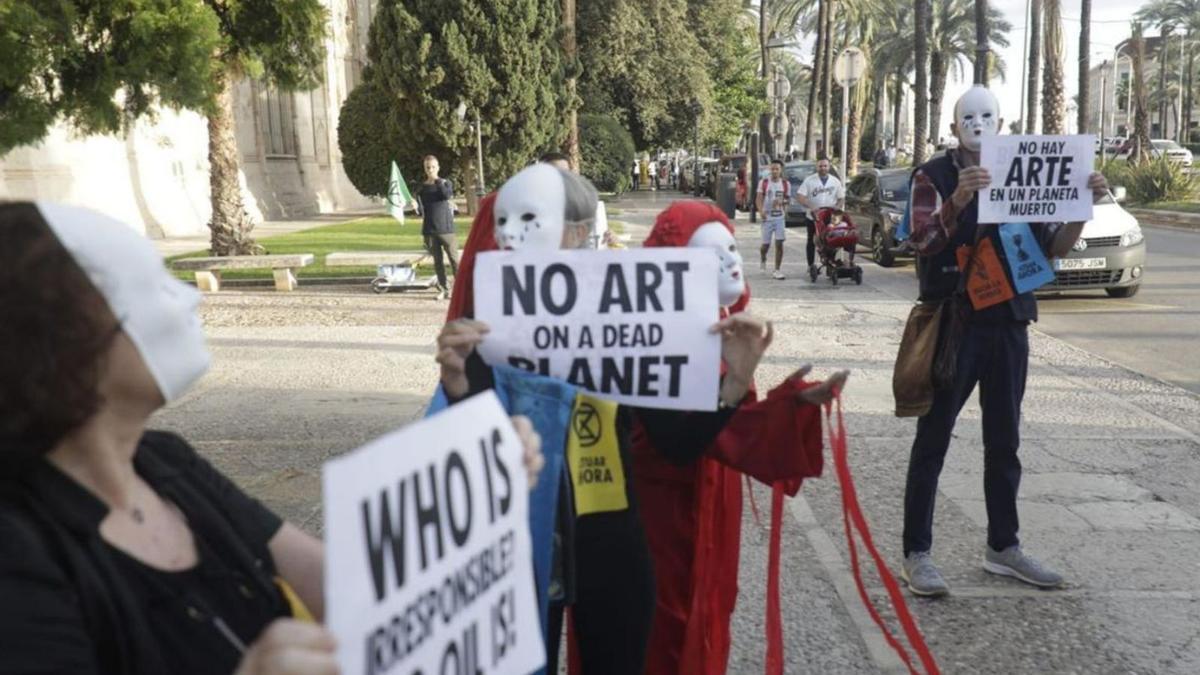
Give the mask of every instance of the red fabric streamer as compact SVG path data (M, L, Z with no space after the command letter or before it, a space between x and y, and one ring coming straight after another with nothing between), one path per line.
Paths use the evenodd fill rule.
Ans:
M462 248L446 319L449 322L460 318L473 316L473 274L476 255L483 252L497 250L498 246L495 239L493 217L496 192L492 192L480 199L479 206L466 240Z
M916 653L928 675L936 675L940 672L934 658L913 618L898 584L876 548L858 500L849 464L841 397L839 392L836 398L837 424L835 428L830 417L834 407L831 403L825 407L825 415L835 467L842 493L843 518L853 576L861 599L873 620L880 628L889 644L903 660L911 674L917 672L910 656L894 635L888 630L868 594L862 578L854 530L861 536L863 545L871 557L888 593L893 608L910 645Z

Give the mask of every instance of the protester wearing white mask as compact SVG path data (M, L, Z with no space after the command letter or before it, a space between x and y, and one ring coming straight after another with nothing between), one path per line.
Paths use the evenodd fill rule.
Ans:
M961 143L915 170L911 192L912 235L909 242L920 258L920 300L924 303L951 302L947 307L961 307L966 317L957 353L948 354L947 361L953 365L953 381L936 383L931 407L920 417L910 459L906 487L903 544L905 558L902 573L911 591L921 595L944 595L950 591L931 557L933 512L938 479L958 414L978 383L983 417L984 469L984 495L988 517L987 544L983 552L983 569L1041 587L1058 587L1063 577L1021 551L1018 536L1017 494L1021 476L1019 425L1029 354L1027 325L1037 319L1037 303L1032 293L1011 293L1011 299L973 309L965 297L965 285L959 266L958 250L970 246L967 265L984 265L1000 271L1006 263L996 226L977 224L978 191L990 187L992 178L978 163L982 139L1003 129L997 98L986 88L976 85L956 102L951 129ZM1084 223L1033 225L1033 235L1047 257L1064 256L1079 237ZM1090 177L1089 185L1098 199L1107 192L1107 182L1098 172ZM994 266L983 260L989 248L997 254ZM945 332L952 322L941 322Z
M49 204L0 203L0 305L6 313L0 325L0 599L0 672L108 673L335 674L334 638L317 624L323 612L323 545L242 492L175 434L145 429L150 416L167 402L179 399L205 374L210 360L197 312L199 293L170 276L152 245L126 225L90 210Z
M661 451L708 447L749 391L757 365L772 338L770 325L745 314L733 315L712 327L722 335L722 356L730 368L721 385L718 412L688 412L614 407L612 416L600 415L598 437L617 439L626 506L619 509L577 514L562 490L558 508L564 565L564 597L552 604L547 644L550 663L556 662L563 606L569 603L584 674L642 673L654 606L653 571L631 481L630 458L631 432L637 422ZM548 164L531 165L508 180L497 193L493 209L495 242L502 249L546 252L587 247L596 211L597 193L586 180ZM484 323L462 317L447 324L437 340L442 387L450 400L457 400L492 386L490 371L474 350L489 329ZM587 489L576 482L572 490Z

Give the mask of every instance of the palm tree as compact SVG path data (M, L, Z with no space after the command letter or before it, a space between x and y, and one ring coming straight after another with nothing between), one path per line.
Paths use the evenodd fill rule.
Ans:
M960 78L964 73L964 60L977 61L975 13L971 0L934 0L932 5L933 31L929 37L930 57L929 138L936 139L941 133L941 110L951 65L955 68L956 73ZM987 10L988 18L985 42L989 40L1005 48L1009 43L1007 36L1012 27L997 8ZM987 60L992 70L987 75L998 74L1003 80L1005 64L999 57ZM980 81L980 77L976 75L975 80Z
M813 60L812 77L809 85L808 106L808 112L806 121L804 159L812 158L815 148L813 134L817 116L815 112L816 108L819 82L824 82L823 57L824 42L827 36L824 31L825 25L825 19L828 4L827 0L818 0L817 35L813 50Z
M1064 105L1063 40L1061 10L1061 0L1044 0L1043 8L1045 61L1042 93L1043 123L1043 134L1061 134L1064 130Z
M1142 163L1148 159L1148 153L1150 144L1146 86L1143 67L1145 58L1145 45L1142 26L1141 22L1134 22L1132 54L1134 108L1134 130L1132 136L1133 143L1129 159L1130 163Z
M988 86L990 48L989 43L989 34L988 7L987 0L975 0L975 27L976 49L974 64L974 83Z
M1200 49L1200 0L1155 0L1137 12L1135 16L1138 20L1161 26L1177 26L1182 29L1187 57L1187 62L1180 75L1185 98L1183 108L1183 129L1189 129L1191 125L1191 113L1195 99L1195 88L1196 54ZM1160 71L1160 89L1162 76Z
M833 61L832 36L833 18L837 8L837 0L825 0L826 12L823 30L826 37L822 46L821 86L820 84L821 107L822 139L825 156L830 154L832 92L832 73Z
M1027 91L1026 129L1024 133L1031 134L1036 133L1038 112L1038 90L1040 65L1042 0L1031 0L1030 14L1028 18L1029 43Z
M1091 0L1081 0L1079 51L1078 100L1077 132L1083 134L1088 132L1088 121L1090 78L1090 38ZM1101 120L1101 131L1104 125Z
M915 59L915 101L913 147L913 164L918 166L926 161L926 132L928 120L928 97L929 91L926 68L928 61L928 27L929 11L928 0L913 0Z

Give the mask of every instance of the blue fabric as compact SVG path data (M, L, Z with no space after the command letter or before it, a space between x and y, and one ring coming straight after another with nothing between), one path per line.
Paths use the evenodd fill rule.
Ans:
M492 367L495 392L505 410L511 415L524 415L530 419L535 430L540 434L545 462L536 486L529 494L529 523L534 559L535 581L538 590L539 610L544 636L548 629L549 600L548 595L554 547L555 522L559 490L565 471L567 434L578 388L563 381L506 366ZM444 392L440 384L427 409L426 416L439 412L449 406Z
M999 237L1005 252L1005 258L1013 285L1018 294L1030 292L1054 280L1055 276L1050 264L1043 252L1039 242L1028 223L1008 223L999 226Z
M909 194L909 198L907 199L902 219L897 225L893 233L893 240L898 243L907 240L911 233L911 188Z

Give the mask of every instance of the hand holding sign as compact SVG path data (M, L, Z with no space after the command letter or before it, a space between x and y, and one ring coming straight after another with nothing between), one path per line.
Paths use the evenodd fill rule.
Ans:
M279 619L270 624L244 654L234 675L284 675L298 673L309 675L334 675L339 672L334 652L336 643L331 633L321 626L291 619Z
M991 175L985 168L977 166L963 168L959 173L957 186L951 197L957 210L961 211L967 207L976 194L981 190L989 187L991 183Z
M445 324L437 339L437 354L435 359L441 366L441 382L448 396L456 400L469 394L469 384L466 374L466 360L482 341L489 329L485 323L469 319L459 319Z

